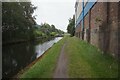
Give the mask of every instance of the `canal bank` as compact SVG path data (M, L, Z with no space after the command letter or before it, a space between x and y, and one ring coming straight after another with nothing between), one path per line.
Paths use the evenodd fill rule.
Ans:
M27 66L16 74L16 75L12 77L14 78L19 78L20 76L20 75L24 74L28 69L29 71L30 67L31 67L37 62L41 60L41 57L42 59L44 55L46 55L51 48L51 47L47 50L39 57Z
M35 60L37 59L54 44L60 40L61 39L63 38L61 37L57 37L50 40L47 40L43 41L39 40L32 42L27 42L16 44L6 45L6 46L4 45L2 50L3 56L2 54L3 59L2 62L3 64L2 63L3 69L2 67L3 71L2 73L3 77L3 78L7 78L11 77L15 75L20 71L24 69L24 68ZM9 57L8 55L9 53Z
M49 78L53 77L54 72L57 62L57 60L59 56L61 50L61 46L62 47L64 43L67 38L68 37L63 37L60 41L52 46L50 50L46 52L44 56L33 65L34 66L28 67L30 68L25 71L23 71L25 72L17 77L24 79L25 78Z

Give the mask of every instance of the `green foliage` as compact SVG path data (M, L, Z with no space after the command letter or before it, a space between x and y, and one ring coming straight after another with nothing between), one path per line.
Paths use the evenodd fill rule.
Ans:
M51 32L51 34L50 32L51 36L56 36L56 32Z
M33 13L36 8L37 7L33 6L30 2L9 2L11 3L7 2L3 2L2 5L2 32L3 38L2 36L3 42L11 41L22 40L28 40L32 39L33 35L33 30L32 25L36 24L36 23L33 17L32 16Z
M47 36L45 37L51 37L49 36L55 37L57 33L59 35L65 34L64 33L64 32L60 30L56 29L54 25L50 25L47 23L46 23L39 25L35 25L34 28L35 35L34 33L35 37L41 37L39 36L43 37Z
M40 31L36 30L34 32L35 37L38 37L43 35L44 34Z
M67 27L67 32L71 34L71 36L74 36L75 32L75 16L74 14L72 20L71 18L69 19L69 23Z

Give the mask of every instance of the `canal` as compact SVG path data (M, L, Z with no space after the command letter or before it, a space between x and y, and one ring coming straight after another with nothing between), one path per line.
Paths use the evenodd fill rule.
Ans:
M56 43L61 39L63 38L61 37L57 37L53 39L45 42L40 40L38 41L23 43L10 45L2 46L2 74L3 78L6 78L11 77L15 75L21 70L23 69L32 62L39 57L47 50L51 47L52 47L53 44Z

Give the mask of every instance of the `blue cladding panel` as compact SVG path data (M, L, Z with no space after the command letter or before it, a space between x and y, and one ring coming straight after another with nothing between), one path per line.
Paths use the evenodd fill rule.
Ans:
M97 0L88 0L88 1L84 9L84 17L86 15L95 3ZM76 26L77 25L78 25L81 20L83 20L83 11L82 11L77 20Z
M79 23L83 18L83 11L82 11L77 20L76 25L80 24Z
M88 2L84 9L84 17L86 15L95 3L96 2Z

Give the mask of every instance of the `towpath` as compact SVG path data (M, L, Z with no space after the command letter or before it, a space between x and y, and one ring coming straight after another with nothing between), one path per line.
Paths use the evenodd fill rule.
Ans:
M68 62L66 54L65 53L65 49L64 51L66 44L67 46L67 42L66 40L63 46L62 46L60 54L58 60L57 64L54 75L53 77L56 78L68 78L67 69L67 62Z

